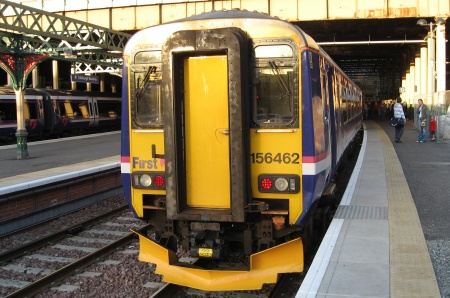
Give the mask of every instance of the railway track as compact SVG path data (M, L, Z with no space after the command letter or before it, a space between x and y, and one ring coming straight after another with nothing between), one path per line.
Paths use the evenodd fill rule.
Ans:
M35 295L92 264L101 260L121 247L125 246L135 238L134 234L129 231L131 228L144 231L150 227L132 216L127 207L122 207L117 210L77 225L52 234L48 236L23 246L1 254L0 259L0 272L8 273L13 279L0 278L0 296L9 297L29 297Z
M165 298L172 297L170 298L195 297L229 297L262 298L284 298L295 297L295 293L297 292L303 278L305 274L281 274L278 281L275 285L267 285L260 290L248 291L210 292L192 289L173 284L166 284L151 296L151 298Z

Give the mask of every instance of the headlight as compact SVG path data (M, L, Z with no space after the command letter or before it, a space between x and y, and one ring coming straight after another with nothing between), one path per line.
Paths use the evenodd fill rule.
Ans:
M147 187L150 186L152 182L152 178L147 174L143 174L142 176L141 174L139 181L140 185L145 186L143 187Z
M288 187L288 183L287 179L283 178L277 178L275 181L275 188L279 191L285 191Z

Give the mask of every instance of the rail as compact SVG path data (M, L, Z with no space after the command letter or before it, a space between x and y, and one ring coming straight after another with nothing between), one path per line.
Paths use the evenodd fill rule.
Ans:
M90 219L67 228L61 230L44 237L8 251L4 252L0 254L0 264L10 261L14 259L22 256L32 251L40 248L48 244L48 243L57 241L61 239L66 238L70 235L79 230L90 226L94 223L102 220L124 211L129 208L127 206L123 206L119 208L103 214L94 218Z

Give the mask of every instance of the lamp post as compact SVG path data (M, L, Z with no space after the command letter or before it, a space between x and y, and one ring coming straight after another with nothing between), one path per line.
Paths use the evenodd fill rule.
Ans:
M432 97L435 92L442 93L446 90L446 64L445 25L446 21L442 18L438 18L435 23L421 19L417 21L417 25L424 26L429 26L429 32L426 38L427 42L427 87L426 94ZM443 98L439 95L439 103L443 104Z
M440 19L442 22L437 21L436 24L436 34L435 32L436 38L436 83L437 81L436 90L439 94L438 98L439 98L438 104L440 105L444 103L446 87L446 41L445 32L446 28L445 24L445 20Z

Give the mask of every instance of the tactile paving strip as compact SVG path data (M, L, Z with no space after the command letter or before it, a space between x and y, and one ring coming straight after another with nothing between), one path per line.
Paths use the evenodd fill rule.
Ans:
M347 205L340 205L334 217L340 219L359 219L382 220L388 220L388 207L373 206L369 206Z

